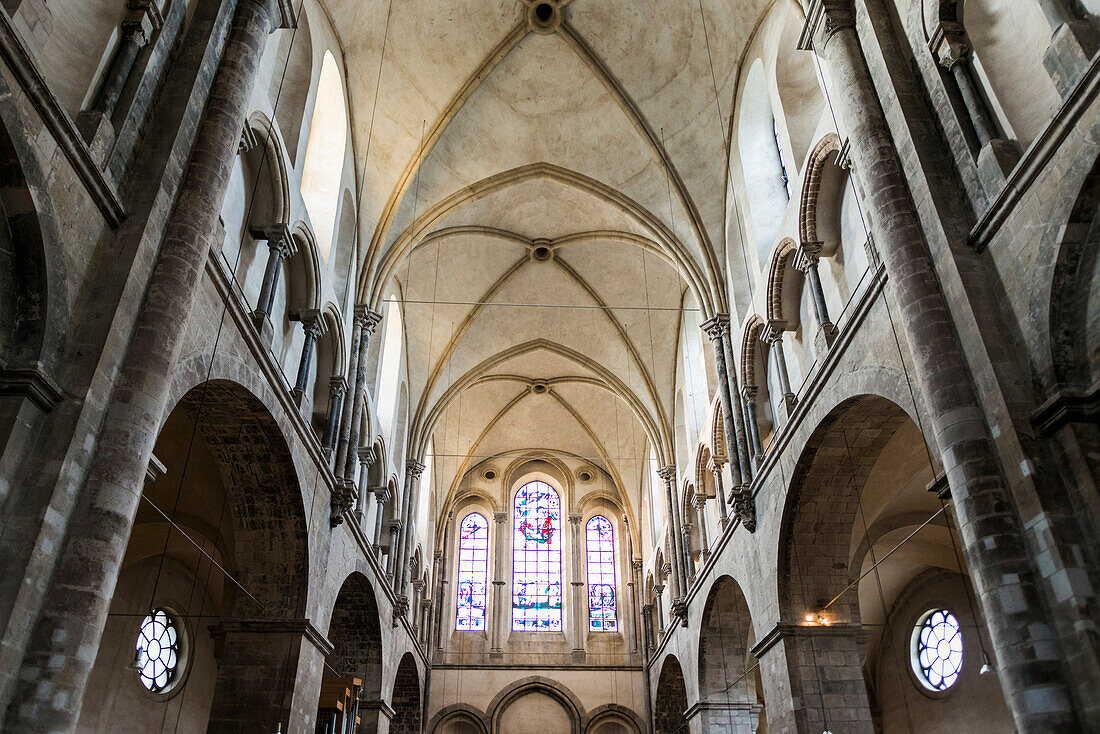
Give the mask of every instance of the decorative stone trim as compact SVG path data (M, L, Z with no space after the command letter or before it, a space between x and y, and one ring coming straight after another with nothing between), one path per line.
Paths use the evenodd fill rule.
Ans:
M223 641L226 634L232 633L255 634L299 634L326 657L332 654L335 646L307 619L272 620L256 619L228 619L209 627L209 631L216 641Z
M44 413L48 413L61 402L63 395L62 390L47 373L40 362L36 362L32 367L0 367L0 395L20 396L30 400Z
M751 648L750 653L758 660L781 640L789 638L800 638L848 637L865 640L869 636L860 623L839 623L827 625L809 624L795 624L779 622L770 630Z

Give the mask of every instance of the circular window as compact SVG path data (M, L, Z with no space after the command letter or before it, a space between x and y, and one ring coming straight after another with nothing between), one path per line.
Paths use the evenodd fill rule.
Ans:
M136 644L137 657L136 662L141 665L139 670L141 683L151 692L161 693L175 681L179 664L181 640L179 630L176 623L164 609L156 609L142 621Z
M963 644L959 620L947 609L931 610L923 616L914 629L912 640L911 662L913 670L922 685L931 691L945 691L957 681L962 666L963 656Z

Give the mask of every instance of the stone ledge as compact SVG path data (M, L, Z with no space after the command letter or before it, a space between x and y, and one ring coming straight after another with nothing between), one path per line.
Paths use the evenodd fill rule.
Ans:
M793 638L851 638L864 639L869 636L861 624L853 623L839 623L826 625L818 624L795 624L779 622L754 645L750 651L753 656L758 659L777 643L784 639Z

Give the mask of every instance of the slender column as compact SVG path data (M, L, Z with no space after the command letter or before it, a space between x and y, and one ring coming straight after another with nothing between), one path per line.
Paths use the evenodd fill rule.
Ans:
M268 258L256 307L252 315L253 322L265 343L270 344L274 331L271 317L283 260L292 256L296 251L296 244L287 226L281 222L267 226L252 228L251 233L254 238L266 241L269 249Z
M853 171L865 193L876 247L880 253L908 342L916 378L950 487L952 502L966 549L968 565L998 658L998 676L1020 732L1073 731L1079 727L1063 661L1068 650L1096 644L1084 627L1068 621L1061 640L1051 628L1025 542L1025 529L1020 525L971 379L971 375L927 246L855 29L854 15L850 2L814 0L800 46L809 40L824 62L838 120L850 136ZM1081 677L1077 700L1084 709L1096 694L1086 675ZM1048 597L1051 607L1058 601Z
M711 340L713 348L723 422L724 436L727 454L736 458L739 447L735 426L725 350L723 337L729 337L729 317L721 313L700 326ZM739 485L744 483L739 464L731 462L735 484Z
M509 546L506 541L507 535L507 523L509 515L505 512L496 512L493 516L495 528L493 538L494 557L493 604L493 614L489 622L492 634L490 657L502 657L503 653L501 645L501 632L509 622L505 618L504 611L506 583L504 571L504 557L506 550Z
M837 335L837 328L831 320L824 294L819 271L819 262L822 244L818 242L805 242L800 245L799 252L796 258L796 266L804 273L811 292L811 298L818 327L818 350L823 351L833 344Z
M433 566L432 577L434 586L432 619L431 623L432 645L436 648L440 648L442 612L449 597L445 592L444 570L446 566L444 560L444 553L441 549L433 552ZM450 528L453 523L453 514L449 513L446 521L443 545L444 548L448 548L450 543Z
M342 401L342 416L340 420L339 439L337 443L333 471L337 478L341 478L347 459L348 447L350 443L351 426L354 409L354 400L345 395ZM365 321L356 317L352 322L350 352L350 361L347 374L351 377L349 388L354 389L359 368L360 343Z
M420 640L420 633L423 628L423 609L422 604L424 600L423 595L425 588L425 584L423 580L419 578L411 581L412 591L412 630L414 638Z
M638 594L642 586L642 561L639 557L631 560L631 580L629 584L629 595L631 603L631 615L633 648L632 652L637 653L642 645L640 638L640 631L638 622L639 616Z
M722 464L714 461L713 457L708 468L712 471L714 478L716 494L718 499L721 513L720 520L721 527L723 530L728 526L729 518L722 474Z
M653 611L654 607L651 603L642 606L642 617L644 633L645 654L647 658L651 655L651 652L654 647L653 622Z
M164 414L188 323L230 178L243 121L266 38L276 24L273 3L263 0L241 0L207 102L175 204L165 226L165 235L115 387L83 486L64 489L79 494L41 610L31 633L5 724L13 731L72 731L76 726L80 706L118 578L151 455Z
M397 565L398 551L398 536L400 532L402 524L400 520L394 519L388 524L390 539L389 550L387 558L387 579L392 586L394 582Z
M367 356L371 334L381 319L381 315L357 304L355 308L355 319L360 332L353 393L352 408L348 433L348 448L341 476L349 480L355 476L355 455L360 439L360 431L365 395Z
M293 391L296 398L299 402L299 407L303 406L305 393L308 386L308 379L316 341L325 331L325 323L320 311L315 309L307 309L299 312L298 319L302 324L304 335L304 341L295 383Z
M684 570L682 563L682 548L679 538L679 527L678 514L676 510L675 489L676 470L674 465L668 465L658 470L658 475L664 480L666 489L667 517L667 524L669 536L669 545L671 558L668 560L672 567L672 589L670 593L673 597L674 601L682 596L681 585L681 575Z
M762 441L760 433L756 410L756 400L758 389L755 385L746 385L742 390L742 395L745 406L745 411L748 418L749 428L749 433L753 446L754 458L758 463L761 459L763 452Z
M657 617L658 635L664 634L665 626L663 605L661 600L662 594L665 588L665 585L659 584L653 586L656 601Z
M327 456L331 457L334 447L342 404L347 388L347 381L341 376L332 376L330 380L329 405L323 440L323 448Z
M144 0L140 2L129 2L126 16L121 25L120 41L113 58L107 74L94 103L92 109L108 118L113 115L126 84L130 78L139 53L148 43L150 39L160 28L162 24L161 14L155 3L150 0Z
M737 361L733 355L732 340L728 327L722 336L722 345L727 367L727 379L729 387L736 439L736 451L727 445L727 457L732 466L735 457L736 458L740 476L740 483L746 485L750 483L753 477L754 469L751 459L751 452L747 435L746 422L738 397L740 393L737 377Z
M584 589L583 571L581 562L582 554L580 541L582 529L581 523L583 515L571 513L568 517L570 528L570 544L573 560L572 565L572 577L571 581L574 637L573 654L574 658L583 657L585 653L585 641L588 622L585 605L582 604Z
M359 484L357 493L355 514L357 522L361 525L368 513L372 493L368 485L369 477L368 467L376 460L374 449L368 446L359 448L359 459L363 468L359 476Z
M426 466L420 462L412 459L406 462L406 479L404 517L404 535L401 559L401 587L395 591L400 595L407 595L407 588L409 581L409 571L413 546L413 539L416 520L414 514L418 498L419 480Z
M708 536L708 531L706 517L706 496L701 494L696 494L693 502L700 530L701 558L703 564L710 558L710 546Z
M789 415L796 402L796 398L791 388L782 339L783 333L786 326L784 322L772 321L766 331L765 341L769 344L770 351L769 355L774 358L782 392L781 400L785 408L785 418Z
M385 486L375 487L376 503L376 523L373 538L373 544L377 558L381 558L381 550L382 536L384 524L385 507L390 498L389 488Z

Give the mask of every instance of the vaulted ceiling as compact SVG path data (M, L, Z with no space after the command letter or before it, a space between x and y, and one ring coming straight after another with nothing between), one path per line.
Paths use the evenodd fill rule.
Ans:
M344 50L362 196L360 239L368 246L358 294L378 309L387 297L403 298L408 344L411 452L422 454L433 435L436 455L445 455L437 486L447 488L484 458L511 452L561 452L591 458L631 491L636 489L649 439L668 461L675 421L676 346L685 306L705 317L726 310L722 268L727 206L726 142L740 57L768 2L757 0L567 0L545 3L523 0L322 0Z

